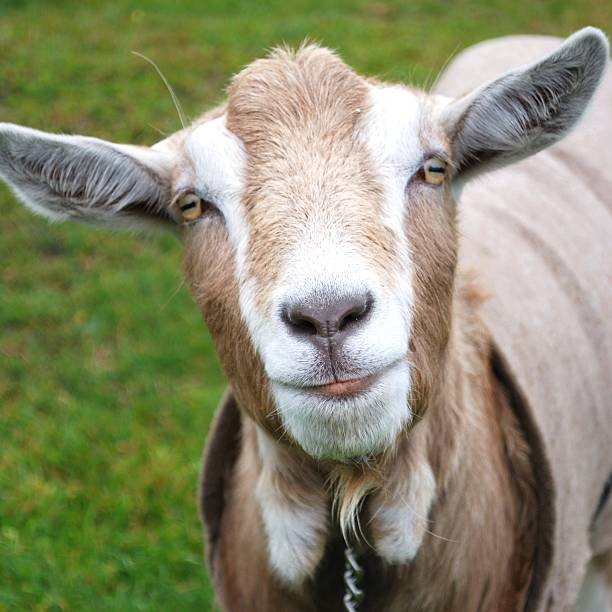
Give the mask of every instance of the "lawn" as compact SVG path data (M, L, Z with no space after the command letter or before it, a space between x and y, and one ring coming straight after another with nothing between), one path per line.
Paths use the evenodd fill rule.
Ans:
M195 490L203 441L225 381L203 322L181 278L181 245L172 237L112 233L75 225L53 225L24 211L5 187L0 186L0 610L213 610L211 588L204 568ZM281 41L297 44L307 36L339 50L345 59L361 72L422 84L430 82L452 54L481 39L520 32L563 35L590 23L612 32L612 3L593 0L530 2L503 0L440 2L433 0L310 0L251 2L245 0L131 1L0 0L0 120L66 133L85 133L117 141L151 144L180 126L171 101L153 68L130 52L141 52L157 62L174 87L189 118L221 99L228 78L254 57Z

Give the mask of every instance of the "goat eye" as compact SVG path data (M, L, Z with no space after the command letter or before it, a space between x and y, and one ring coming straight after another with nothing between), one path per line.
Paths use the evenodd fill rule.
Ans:
M423 166L423 175L426 182L433 185L441 185L445 180L446 162L438 158L433 157L426 160Z
M182 193L175 199L175 205L183 221L190 222L188 221L193 221L201 217L204 213L206 209L206 204L204 200L194 193Z

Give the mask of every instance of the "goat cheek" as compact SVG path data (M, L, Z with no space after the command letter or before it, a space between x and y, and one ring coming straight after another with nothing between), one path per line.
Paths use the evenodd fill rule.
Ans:
M222 344L224 336L235 336L235 331L239 323L239 306L238 287L235 274L232 249L228 239L216 226L206 227L207 232L199 231L195 227L185 238L184 271L187 282L217 345Z
M219 357L239 405L266 429L278 432L280 425L277 421L266 417L272 406L262 364L257 355L240 313L239 288L236 273L233 248L223 228L216 227L205 234L189 235L185 242L185 258L184 263L185 275L211 334Z
M451 198L442 198L438 201L417 193L410 203L406 218L406 232L412 251L414 270L413 280L415 297L412 346L417 375L414 382L417 387L413 392L425 403L431 386L440 366L443 353L447 345L451 311L453 283L457 259L457 239L455 227L455 205Z

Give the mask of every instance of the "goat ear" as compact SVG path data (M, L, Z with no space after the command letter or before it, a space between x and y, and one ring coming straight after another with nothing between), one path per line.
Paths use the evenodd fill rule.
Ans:
M442 111L442 122L451 139L455 164L464 177L511 163L536 153L559 140L572 129L582 115L601 80L608 62L609 47L607 39L600 30L588 27L572 35L554 52L536 63L508 72L499 78L480 87L473 92L453 102Z
M72 219L107 226L137 227L143 224L168 224L172 221L167 211L171 195L170 169L171 165L168 155L155 149L115 144L89 137L53 135L11 124L0 124L0 175L24 203L35 212L56 220Z

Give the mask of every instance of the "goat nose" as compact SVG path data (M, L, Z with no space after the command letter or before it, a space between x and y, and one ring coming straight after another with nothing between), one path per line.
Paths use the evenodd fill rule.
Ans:
M372 308L373 302L371 295L366 293L361 295L346 296L333 302L306 301L286 306L282 312L282 318L292 333L296 334L326 338L330 338L338 334L347 333L353 330L366 319Z

